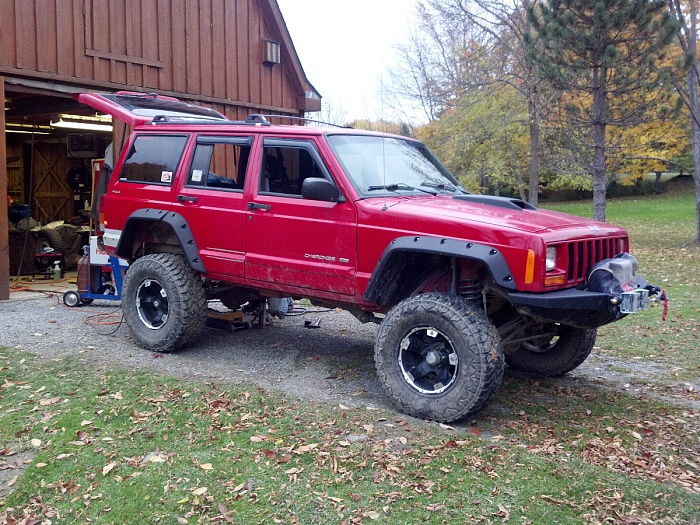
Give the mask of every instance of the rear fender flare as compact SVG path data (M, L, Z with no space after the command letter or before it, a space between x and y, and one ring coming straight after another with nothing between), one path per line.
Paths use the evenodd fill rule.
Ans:
M373 272L364 295L364 300L383 306L394 302L393 289L387 289L385 280L402 260L406 259L407 254L416 253L427 255L437 255L477 261L483 264L490 272L495 284L509 291L517 291L517 286L504 255L498 250L488 245L460 240L428 236L403 236L395 239L386 247Z
M176 236L182 249L186 259L191 267L198 272L206 273L205 267L199 256L199 251L191 229L183 216L178 213L150 208L135 210L127 220L116 248L116 255L126 259L133 259L132 249L140 225L149 222L162 222L169 225Z

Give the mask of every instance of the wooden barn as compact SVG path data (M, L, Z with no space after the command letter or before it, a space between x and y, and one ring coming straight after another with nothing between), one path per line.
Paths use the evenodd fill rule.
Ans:
M88 91L106 92L127 91L156 92L213 108L236 120L252 113L303 116L305 112L320 111L321 98L305 76L276 0L0 0L0 93L4 101L4 111L0 116L0 192L9 198L0 198L0 300L9 298L9 275L22 272L22 251L12 239L21 237L16 226L28 215L40 224L76 219L90 203L92 161L104 156L106 146L121 133L118 125L79 106L71 95Z

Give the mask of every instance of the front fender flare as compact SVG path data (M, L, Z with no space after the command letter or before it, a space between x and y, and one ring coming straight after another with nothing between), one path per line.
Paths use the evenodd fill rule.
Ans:
M393 259L401 254L414 253L432 254L479 261L488 268L496 284L509 291L517 291L517 286L504 255L498 250L488 245L460 240L428 236L406 236L396 238L386 247L373 272L364 295L365 300L381 305L388 304L385 289L381 282L392 263Z

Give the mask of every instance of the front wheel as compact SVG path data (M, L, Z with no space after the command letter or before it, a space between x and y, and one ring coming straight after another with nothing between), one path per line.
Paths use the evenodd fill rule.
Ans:
M375 349L375 362L379 377L387 394L396 407L410 415L440 422L453 422L481 410L496 395L502 380L504 367L503 352L498 333L483 311L452 294L428 293L407 298L392 309L379 327Z
M168 352L176 350L196 339L206 323L206 298L199 274L192 269L180 255L161 253L148 255L136 260L127 270L123 291L122 304L125 320L133 336L142 347L159 352Z
M587 359L593 348L597 333L596 329L586 329L553 324L542 324L536 329L538 334L534 333L535 329L530 329L530 335L539 335L522 344L514 351L506 353L505 359L507 364L514 368L531 374L548 377L554 377L563 375L575 369Z

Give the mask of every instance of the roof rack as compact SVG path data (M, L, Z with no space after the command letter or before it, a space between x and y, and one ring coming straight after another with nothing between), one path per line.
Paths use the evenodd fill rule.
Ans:
M325 121L303 117L287 115L277 114L269 114L267 115L256 115L264 119L269 118L275 118L295 120L299 120L312 123L325 125L325 126L337 128L353 129L352 126L345 126L332 123Z
M154 116L151 122L153 124L175 124L190 123L194 122L212 124L237 125L271 126L272 125L263 115L255 114L248 115L245 120L235 120L235 121L204 116L190 115L172 115L160 114Z

